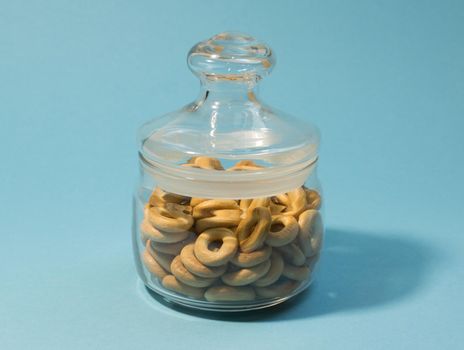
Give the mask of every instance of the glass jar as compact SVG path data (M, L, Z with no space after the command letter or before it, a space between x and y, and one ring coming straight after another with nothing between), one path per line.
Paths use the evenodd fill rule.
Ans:
M201 90L198 98L180 110L149 121L139 129L140 180L134 197L133 242L138 274L148 288L169 301L193 308L220 311L238 311L262 308L280 303L298 294L310 285L320 254L323 232L321 213L321 190L316 173L319 133L313 125L294 118L259 101L256 94L256 86L260 79L269 74L275 63L273 51L265 44L248 35L226 31L196 45L188 53L188 66L201 80Z

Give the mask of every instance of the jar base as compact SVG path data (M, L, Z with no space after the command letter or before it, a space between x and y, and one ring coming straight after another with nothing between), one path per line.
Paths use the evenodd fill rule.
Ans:
M199 310L211 312L244 312L269 308L280 304L288 300L293 298L308 288L312 284L312 280L302 284L291 293L285 296L245 302L211 302L184 297L178 294L157 286L144 283L146 289L149 294L156 302L160 302L160 298L168 304L176 305L193 310Z

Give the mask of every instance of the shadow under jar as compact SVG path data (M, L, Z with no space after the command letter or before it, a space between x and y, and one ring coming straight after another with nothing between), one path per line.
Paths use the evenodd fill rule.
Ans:
M201 80L201 92L197 100L178 111L156 118L141 127L139 133L140 178L134 198L133 239L135 258L139 275L147 287L169 301L193 308L215 311L241 311L262 308L278 304L301 292L313 281L315 268L319 259L324 229L321 214L321 190L316 172L319 133L313 125L299 120L260 102L256 95L256 84L272 70L275 60L273 53L267 45L245 34L228 32L219 34L194 46L188 54L188 66Z

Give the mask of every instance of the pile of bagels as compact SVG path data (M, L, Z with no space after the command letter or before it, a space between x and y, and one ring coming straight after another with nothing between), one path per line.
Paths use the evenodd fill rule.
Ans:
M240 302L288 296L302 284L307 283L319 257L322 243L323 225L320 213L321 197L317 191L302 186L289 192L265 198L245 199L213 199L190 197L163 191L160 187L155 188L144 208L144 214L140 227L140 236L144 246L141 259L149 275L160 282L164 288L188 297L213 302ZM184 166L215 170L224 170L218 159L207 157L193 157ZM237 163L226 171L256 170L262 168L251 161L245 160Z

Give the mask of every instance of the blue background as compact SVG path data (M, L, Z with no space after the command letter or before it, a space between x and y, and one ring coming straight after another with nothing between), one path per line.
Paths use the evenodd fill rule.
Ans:
M464 341L464 183L464 2L460 1L210 1L1 1L0 6L0 349L283 349L459 349ZM272 75L261 82L261 97L277 107L319 125L323 138L319 170L325 191L327 237L318 281L299 298L275 309L231 317L181 313L151 299L137 281L130 245L131 193L135 185L137 170L135 134L137 126L153 117L178 108L196 97L199 83L186 67L185 56L193 44L218 32L231 29L247 32L267 41L277 53L278 63Z

